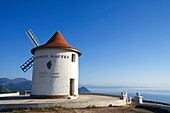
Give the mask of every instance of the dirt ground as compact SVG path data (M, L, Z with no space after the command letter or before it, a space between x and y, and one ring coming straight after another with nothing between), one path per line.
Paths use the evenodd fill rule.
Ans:
M168 113L168 112L160 110L154 109L148 109L150 110L146 109L138 108L133 108L119 107L108 107L106 108L92 108L86 109L88 108L84 109L69 109L71 110L67 109L63 110L58 113Z
M29 113L38 113L36 112L41 113L169 113L166 111L164 111L160 109L148 108L142 108L126 107L104 107L100 108L89 108L75 109L71 108L73 109L61 108L63 109L59 108L49 109L41 110L35 109L37 110L14 110L10 112L8 110L6 113L8 112L9 113L13 112L26 113L24 112Z

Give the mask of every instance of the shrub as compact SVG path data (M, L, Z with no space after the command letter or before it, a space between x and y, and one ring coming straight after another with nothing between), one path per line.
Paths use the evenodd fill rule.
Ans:
M96 108L96 106L94 105L90 105L85 108Z

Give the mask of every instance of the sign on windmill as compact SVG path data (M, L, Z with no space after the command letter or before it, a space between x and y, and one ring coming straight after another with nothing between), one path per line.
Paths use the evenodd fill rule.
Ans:
M29 29L29 30L25 32L28 37L35 47L38 47L40 43L39 41L31 29ZM24 63L20 68L25 72L30 69L33 65L34 57L32 57Z

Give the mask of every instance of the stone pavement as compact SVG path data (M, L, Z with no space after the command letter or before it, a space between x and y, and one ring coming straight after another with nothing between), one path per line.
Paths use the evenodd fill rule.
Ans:
M91 95L89 94L83 95L84 94L80 95L79 96L77 99L33 99L29 97L31 96L25 96L9 97L1 97L0 100L0 110L10 108L14 108L29 107L45 107L60 106L67 108L84 108L90 105L95 105L96 107L113 106L122 106L126 105L126 102L118 97L113 97L115 96L100 94L102 95Z

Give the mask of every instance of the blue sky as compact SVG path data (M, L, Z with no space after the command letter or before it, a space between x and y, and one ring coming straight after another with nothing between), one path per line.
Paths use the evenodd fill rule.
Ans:
M6 77L10 78L21 77L25 77L31 79L32 75L32 68L27 73L23 73L19 67L32 56L30 50L34 47L25 34L25 30L32 29L38 38L41 44L46 43L51 36L57 31L59 30L68 42L71 45L81 50L83 54L80 58L80 84L101 85L110 85L115 86L119 85L132 86L159 87L170 87L170 6L170 0L72 0L74 1L68 0L53 0L49 1L45 0L27 1L22 0L18 1L8 0L0 0L0 40L1 38L0 51L1 56L0 59L0 77Z

